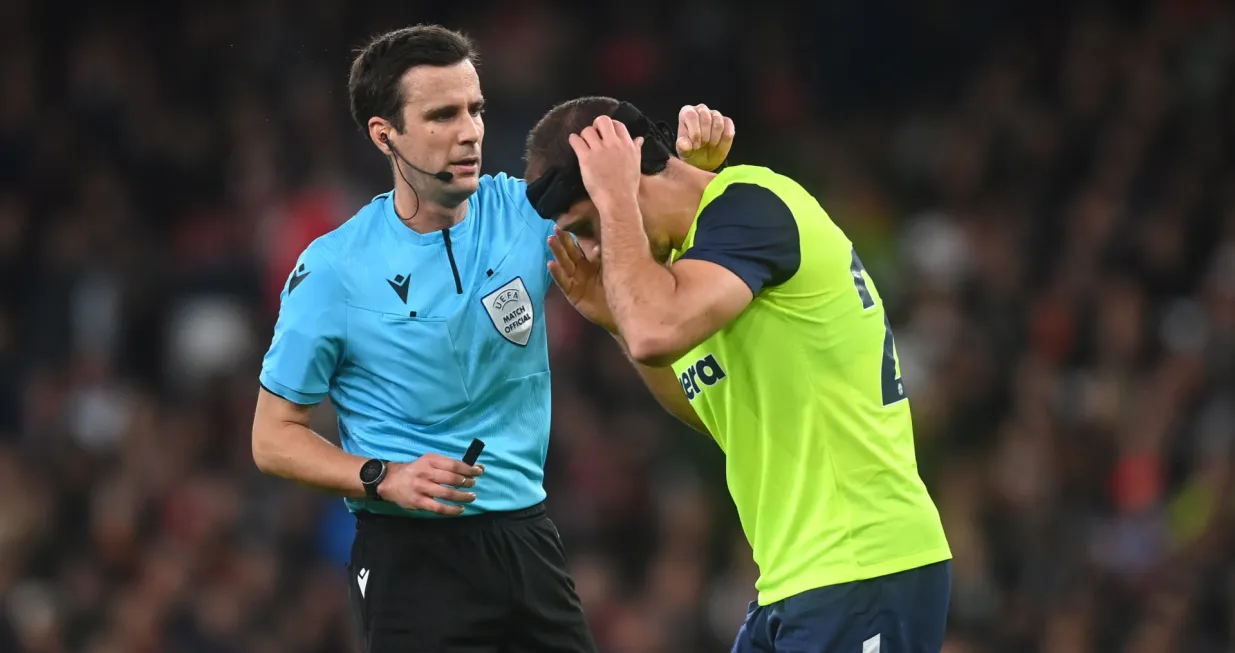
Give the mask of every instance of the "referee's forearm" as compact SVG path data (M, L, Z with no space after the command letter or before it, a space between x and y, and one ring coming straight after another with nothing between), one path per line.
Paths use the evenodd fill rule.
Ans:
M281 422L270 424L254 424L253 453L255 463L262 472L297 482L316 489L351 498L363 498L365 493L359 477L359 471L365 459L347 453L304 425L292 422Z

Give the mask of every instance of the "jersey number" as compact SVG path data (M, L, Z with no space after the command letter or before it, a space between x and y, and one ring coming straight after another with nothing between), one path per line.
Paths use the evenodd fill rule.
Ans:
M884 319L885 327L885 336L883 346L883 357L881 370L882 405L887 406L904 400L906 396L902 377L897 375L897 366L894 337L888 318L885 311ZM852 255L851 266L851 272L855 287L862 302L863 309L868 310L875 306L875 301L867 286L864 267L859 258L856 250L851 250Z

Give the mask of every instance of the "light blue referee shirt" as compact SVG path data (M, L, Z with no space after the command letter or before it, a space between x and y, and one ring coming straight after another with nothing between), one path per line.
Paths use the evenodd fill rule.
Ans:
M459 459L474 437L487 443L480 460L487 468L474 489L478 496L466 513L523 509L544 500L543 473L549 439L551 404L544 298L551 282L546 265L551 255L545 243L553 224L541 218L526 199L524 181L502 175L482 177L478 191L470 197L466 218L450 229L420 235L403 225L394 211L392 192L380 195L343 225L313 242L301 255L282 294L278 321L259 379L269 392L301 405L315 405L328 395L338 414L342 447L351 454L407 463L430 451ZM425 512L407 512L390 503L348 499L349 509L429 517Z

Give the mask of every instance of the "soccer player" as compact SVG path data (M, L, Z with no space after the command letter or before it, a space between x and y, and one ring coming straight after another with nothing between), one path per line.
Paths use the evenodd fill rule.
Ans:
M388 33L372 41L354 60L348 82L353 117L375 147L390 159L395 190L380 195L339 228L313 242L300 257L287 282L272 343L264 359L252 435L254 461L262 471L345 496L358 522L349 568L351 600L368 652L580 652L596 650L569 576L557 531L544 514L543 472L550 427L550 384L543 312L551 227L530 206L522 180L480 175L484 108L470 41L458 33L437 26L420 26ZM726 121L700 106L680 131L691 161L722 161L730 143L700 131L701 119ZM328 396L337 412L342 449L310 430L311 410ZM459 460L475 438L486 442L480 465Z
M900 376L893 337L880 297L849 241L810 194L792 180L761 167L735 166L716 174L693 169L672 157L672 145L632 107L607 98L586 98L555 107L538 123L529 139L528 174L537 211L558 224L551 272L572 303L587 317L616 334L656 397L674 414L714 438L727 456L727 482L759 568L758 594L734 643L734 652L889 653L937 653L942 648L950 587L950 551L937 511L917 471L908 398Z

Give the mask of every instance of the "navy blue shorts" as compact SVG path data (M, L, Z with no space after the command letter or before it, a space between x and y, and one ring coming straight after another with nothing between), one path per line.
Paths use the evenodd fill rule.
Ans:
M944 640L951 584L951 563L945 561L915 569L872 579L814 589L766 606L753 603L733 646L732 653L940 653Z

